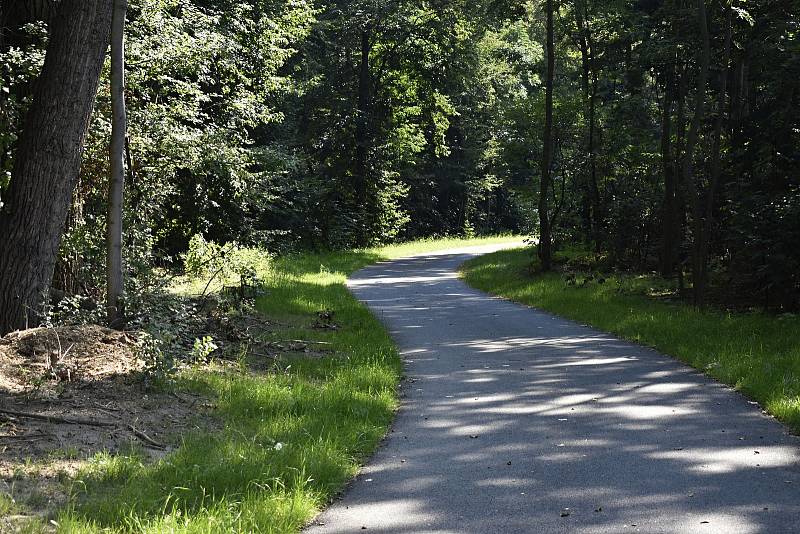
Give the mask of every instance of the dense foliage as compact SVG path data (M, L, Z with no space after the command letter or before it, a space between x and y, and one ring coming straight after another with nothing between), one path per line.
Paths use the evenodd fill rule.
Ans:
M423 236L536 231L544 117L545 31L544 2L365 0L130 0L127 29L129 156L125 243L129 284L143 283L141 274L154 265L167 265L184 253L195 234L211 241L258 245L277 253L298 249L364 246ZM552 187L548 194L556 248L568 242L586 242L613 268L660 271L684 287L694 285L698 304L718 287L743 296L743 302L792 311L800 301L800 50L797 1L691 2L684 0L572 0L554 3L555 58ZM62 244L55 285L69 293L102 296L110 102L106 67ZM28 21L24 26L3 28L0 57L3 79L0 95L0 198L11 180L15 147L47 42L47 22Z

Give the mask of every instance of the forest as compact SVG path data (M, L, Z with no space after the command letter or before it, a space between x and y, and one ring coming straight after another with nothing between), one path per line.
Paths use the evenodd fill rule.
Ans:
M366 1L316 2L132 0L127 12L125 186L123 255L127 293L153 267L175 268L196 234L210 241L261 247L275 255L303 249L341 249L433 236L481 235L508 232L536 235L550 248L580 243L604 257L608 268L658 272L693 289L696 304L722 287L724 303L791 311L797 309L800 287L800 151L800 53L795 2L592 1L507 3L500 0L445 2ZM1 168L0 301L3 332L20 326L25 311L35 323L49 288L102 301L105 293L105 242L112 115L107 48L110 31L110 1L70 9L70 2L28 1L3 4L0 164ZM84 45L75 50L57 40L60 25L72 29ZM57 161L40 164L56 141L64 143ZM57 95L68 74L76 91ZM75 108L51 114L59 98ZM74 71L39 75L53 69L69 64ZM42 228L37 236L18 229Z
M800 0L0 0L0 334L84 322L123 331L156 326L154 337L136 342L158 372L172 367L169 344L206 356L220 348L204 333L164 334L165 317L204 308L210 290L239 290L239 301L269 285L258 273L290 264L285 280L343 272L379 259L370 252L417 240L513 235L529 238L525 272L558 272L564 285L576 285L575 271L586 272L582 284L618 273L657 280L671 300L694 309L792 318L800 307ZM171 299L184 281L204 299L178 311ZM315 328L335 330L334 313L324 303L311 305ZM294 301L273 287L276 302L258 304L275 310ZM329 259L304 272L310 253Z

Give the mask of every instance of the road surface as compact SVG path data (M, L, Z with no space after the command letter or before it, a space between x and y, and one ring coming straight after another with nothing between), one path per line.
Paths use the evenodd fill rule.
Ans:
M306 529L309 534L369 532L404 533L578 533L671 532L800 533L800 441L746 398L671 358L564 319L473 290L458 279L457 268L464 260L499 247L483 247L401 259L372 266L353 275L348 286L387 326L402 352L407 376L402 393L402 405L390 435L341 498Z

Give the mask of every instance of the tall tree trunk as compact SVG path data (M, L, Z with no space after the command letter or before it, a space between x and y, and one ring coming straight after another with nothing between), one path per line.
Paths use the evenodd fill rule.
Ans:
M695 107L686 142L682 165L682 176L684 184L687 188L692 206L693 244L692 264L694 304L702 307L703 296L702 289L698 284L702 275L702 265L699 252L699 236L703 230L703 212L701 198L694 176L693 162L695 149L699 138L699 132L705 113L705 101L711 53L709 33L705 0L697 0L697 10L701 44L695 100Z
M0 214L0 299L0 333L37 324L47 299L66 217L75 182L80 169L82 150L97 92L99 77L109 40L112 6L112 0L62 0L51 22L50 39L43 68L36 85L34 96L19 143L6 204Z
M597 119L597 99L599 76L596 64L594 41L589 26L587 12L586 31L586 38L588 44L590 75L589 114L588 120L589 132L589 140L588 144L590 167L590 174L589 187L592 211L593 237L596 252L600 252L602 243L601 232L600 197L597 175L597 165L599 126Z
M685 187L682 187L682 173L683 155L685 150L686 130L686 96L688 91L687 70L685 66L681 66L676 71L678 89L676 119L676 135L675 152L673 164L673 175L676 180L676 219L675 226L677 234L675 247L677 274L679 294L683 294L685 289L684 270L684 259L682 251L683 245L686 235L686 196Z
M576 42L581 55L581 84L583 100L583 116L588 130L592 129L590 117L590 72L589 49L586 33L586 23L584 9L585 1L575 3L575 13L577 28L577 38ZM588 240L592 239L594 235L594 230L592 212L591 183L591 160L590 168L586 176L586 182L582 197L583 222ZM590 130L587 135L587 150L591 159L592 143L592 134Z
M543 134L543 151L541 165L541 174L540 193L538 207L540 222L540 232L538 250L538 256L541 262L542 271L548 271L552 269L552 231L548 203L548 198L552 182L551 172L553 149L553 94L555 59L553 19L554 11L553 0L546 0L547 37L546 50L547 57L545 107L545 126Z
M664 99L662 115L661 151L664 179L664 194L662 218L662 234L661 273L665 278L670 276L674 273L677 226L677 192L672 151L672 111L675 98L674 91L674 73L670 70L666 74Z
M371 43L371 29L368 27L362 31L359 73L357 116L355 139L356 144L355 173L356 182L355 186L358 205L362 207L367 198L368 182L369 124L369 110L371 98L371 81L370 65Z
M32 39L28 32L22 29L27 23L40 22L48 23L53 15L57 6L57 0L0 0L0 53L5 53L11 48L24 48L30 45ZM21 129L16 119L10 112L10 106L12 94L0 90L0 131L8 131ZM34 87L32 83L16 84L13 93L13 99L19 102L29 99L32 95ZM13 141L6 140L5 146L0 145L0 168L8 168L8 162L15 150L6 143L14 145ZM0 78L7 80L14 62L5 61L0 67ZM0 182L0 188L6 188L5 177ZM0 198L0 209L2 206L2 198Z
M125 98L125 51L124 34L127 5L127 0L115 0L111 34L111 89L112 111L112 129L110 149L111 172L108 195L107 232L107 288L106 303L109 324L115 327L124 326L124 312L122 304L124 285L122 259L123 209L125 144L127 125Z
M600 199L597 175L597 131L596 108L598 85L598 76L594 53L594 45L588 19L589 15L585 0L576 5L576 20L579 32L579 44L582 68L581 73L584 102L584 118L587 128L587 149L589 160L589 169L586 186L584 211L588 222L590 239L594 242L595 251L599 253L601 246L600 223Z
M732 2L728 0L728 6L726 12L726 25L722 67L719 73L719 83L716 114L714 125L713 144L710 165L710 176L708 188L706 194L702 225L702 230L697 237L698 241L697 250L700 272L696 279L698 298L698 304L702 307L705 303L705 296L708 279L708 259L713 222L713 211L720 180L721 170L721 139L726 111L727 93L727 85L730 62L732 31Z

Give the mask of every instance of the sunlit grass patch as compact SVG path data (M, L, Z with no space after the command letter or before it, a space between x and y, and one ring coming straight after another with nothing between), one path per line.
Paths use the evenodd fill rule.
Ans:
M463 275L466 282L476 288L545 310L655 348L660 351L674 356L750 396L796 432L800 432L800 317L790 316L778 317L760 313L726 313L718 311L700 311L688 305L657 300L646 296L646 288L653 284L650 280L623 278L612 275L600 283L573 286L566 284L563 275L555 273L531 275L530 267L533 255L530 248L503 251L473 259L464 265Z
M256 308L277 324L279 338L325 343L326 351L322 357L294 357L275 364L269 372L253 372L234 366L209 366L182 373L177 386L197 390L214 400L214 414L222 423L221 428L183 435L181 447L157 461L147 461L140 449L96 456L73 483L73 505L56 519L64 532L296 532L343 487L384 436L397 408L397 389L402 371L398 351L380 322L350 294L345 285L348 274L374 262L438 249L516 240L498 239L428 241L379 249L319 254L302 254L260 261L256 267L263 291ZM318 313L331 311L330 327L320 328ZM203 290L203 282L184 280L183 290Z

